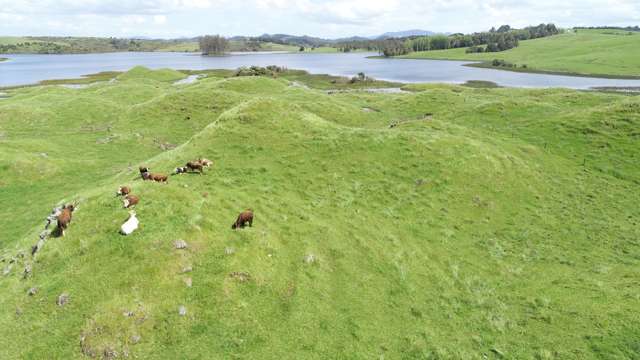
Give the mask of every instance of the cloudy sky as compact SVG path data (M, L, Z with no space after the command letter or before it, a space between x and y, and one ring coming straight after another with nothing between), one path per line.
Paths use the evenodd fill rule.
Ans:
M561 26L606 25L640 25L640 0L0 0L0 35L62 35L85 36L145 36L169 38L207 34L240 35L258 35L264 33L283 33L329 37L339 37L357 35L375 35L389 31L420 29L445 32L473 32L504 24L520 27L549 21Z

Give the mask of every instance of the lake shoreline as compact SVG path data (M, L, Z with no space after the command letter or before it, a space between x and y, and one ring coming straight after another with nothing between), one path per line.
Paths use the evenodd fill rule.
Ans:
M547 75L564 76L585 78L602 79L625 80L640 80L640 76L632 76L604 74L586 74L580 73L543 70L531 68L512 68L500 66L493 66L491 62L487 61L479 61L451 58L416 58L400 56L388 57L379 55L377 56L370 56L366 58L371 59L402 60L413 60L444 61L449 61L470 62L467 64L463 64L462 66L477 68L506 71L519 73L534 74Z
M513 72L534 74L553 75L587 78L607 79L626 80L640 80L640 76L610 75L612 74L587 74L571 72L552 71L548 70L542 70L531 68L519 68L513 67L513 68L498 66L493 66L491 62L478 62L480 63L465 64L464 66L488 69L500 70ZM427 59L430 60L437 60L435 59Z

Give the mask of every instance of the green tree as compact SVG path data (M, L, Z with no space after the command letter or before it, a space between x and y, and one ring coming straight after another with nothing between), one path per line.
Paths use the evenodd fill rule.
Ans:
M219 35L207 35L202 37L201 37L199 41L200 49L203 55L217 55L224 54L228 47L228 40L223 37Z

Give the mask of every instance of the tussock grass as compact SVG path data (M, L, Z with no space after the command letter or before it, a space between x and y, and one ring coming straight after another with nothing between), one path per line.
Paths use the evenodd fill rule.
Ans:
M11 90L11 98L0 101L0 202L0 217L0 252L2 271L15 256L12 270L0 280L0 358L75 358L116 353L145 358L531 358L638 357L638 297L634 286L639 275L638 184L638 98L563 90L478 89L446 85L410 85L411 94L378 94L355 92L330 95L318 89L291 86L287 78L228 78L212 75L188 86L171 86L181 73L136 69L119 76L117 81L80 89L43 86ZM52 206L63 201L81 202L65 238L49 239L34 261L28 254ZM139 181L137 166L143 164L163 173L201 155L216 162L205 174L172 176L167 185ZM122 237L117 231L128 215L115 195L118 185L130 185L141 200L136 210L142 226L132 236ZM240 210L251 207L256 212L254 227L234 232L229 228ZM428 113L429 121L411 121L389 130L388 124L397 119L422 119ZM61 308L54 302L61 293L70 294L69 303ZM24 264L32 264L32 274L23 280ZM187 249L175 249L175 240L186 240ZM158 142L179 145L169 151L158 146ZM33 286L39 289L35 296L26 295Z

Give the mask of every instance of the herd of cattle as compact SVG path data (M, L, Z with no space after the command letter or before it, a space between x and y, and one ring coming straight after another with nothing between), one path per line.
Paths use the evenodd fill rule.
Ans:
M188 173L198 173L202 175L204 173L204 169L212 166L213 162L207 159L202 158L194 161L190 161L183 167L177 167L172 174L176 175ZM57 217L57 227L56 232L58 236L64 236L65 231L71 222L73 213L77 205L68 204L63 206ZM140 198L132 193L132 189L127 186L120 186L116 194L123 197L123 208L130 209L136 206L140 202ZM145 181L152 181L160 183L167 183L169 178L166 174L152 173L148 167L140 166L139 170L141 178ZM254 215L252 209L247 209L239 214L236 220L232 225L232 229L244 228L248 224L251 228ZM124 235L129 235L138 228L139 222L134 211L130 210L128 219L121 226L120 233Z

